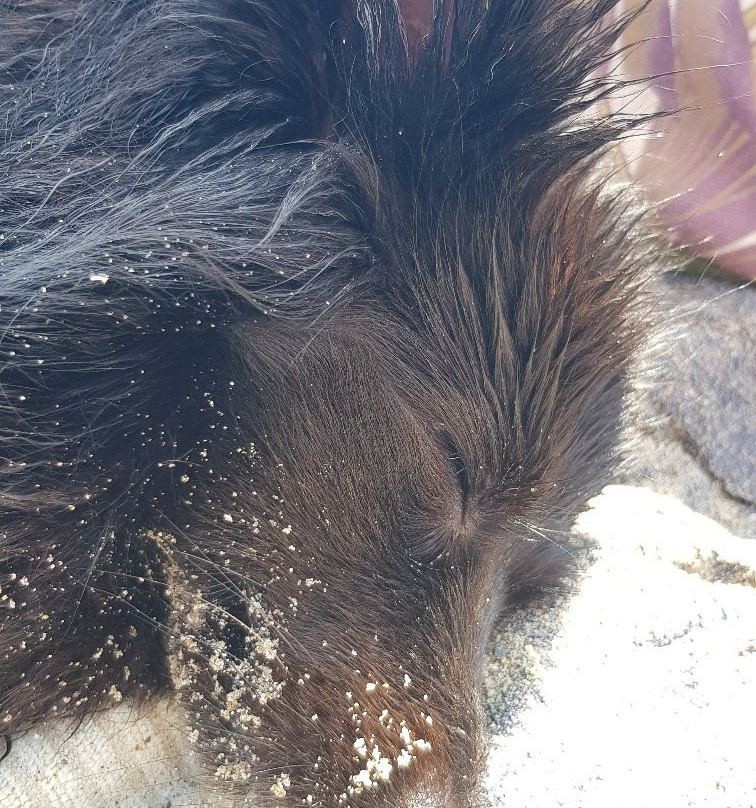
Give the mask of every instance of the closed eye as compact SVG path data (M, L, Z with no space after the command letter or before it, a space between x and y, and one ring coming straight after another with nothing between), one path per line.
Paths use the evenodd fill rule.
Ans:
M441 437L441 443L445 454L448 460L460 497L459 514L460 525L464 524L469 504L470 488L470 481L467 469L462 458L461 454L449 435L444 433Z
M443 432L439 437L442 461L437 470L439 483L429 503L406 523L414 558L428 563L443 562L458 563L469 548L476 524L471 493L470 477L461 453L449 435Z

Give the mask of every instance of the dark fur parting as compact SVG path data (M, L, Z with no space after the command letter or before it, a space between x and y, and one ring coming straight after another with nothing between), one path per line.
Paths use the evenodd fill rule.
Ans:
M476 686L491 623L508 603L557 582L564 560L557 538L576 509L605 482L618 436L627 373L643 334L643 243L621 197L602 188L594 170L603 152L635 121L595 119L589 109L612 85L598 77L620 29L601 22L616 0L436 1L427 35L407 34L396 2L196 2L189 0L46 3L30 0L0 10L0 101L5 129L0 166L0 588L0 730L14 734L55 715L77 717L125 698L176 690L202 736L210 784L302 804L399 805L418 789L443 796L443 805L475 805L481 749ZM387 763L355 781L360 738Z

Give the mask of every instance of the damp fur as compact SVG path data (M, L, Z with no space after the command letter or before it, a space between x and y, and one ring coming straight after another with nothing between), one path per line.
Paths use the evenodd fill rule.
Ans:
M563 542L573 514L605 483L614 460L633 360L648 331L644 286L650 248L625 189L606 183L605 150L639 122L596 117L594 103L617 88L604 69L623 23L603 23L616 0L459 0L423 6L421 34L406 2L93 2L27 0L0 10L0 102L4 131L0 169L0 730L10 737L53 717L78 718L121 701L171 693L187 707L187 734L204 754L209 788L276 804L394 805L416 792L437 795L444 805L477 806L483 749L478 685L489 628L511 605L557 584L570 564Z

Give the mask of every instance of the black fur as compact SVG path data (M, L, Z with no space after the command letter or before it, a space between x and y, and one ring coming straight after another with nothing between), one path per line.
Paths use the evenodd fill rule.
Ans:
M396 806L418 787L444 796L444 805L473 805L481 753L476 685L488 628L504 606L557 581L564 559L557 538L579 506L605 483L618 435L628 368L643 333L643 253L621 195L604 189L595 169L604 149L634 122L598 120L589 108L612 85L599 74L619 30L601 23L617 0L439 0L422 49L406 37L399 6L388 0L259 0L21 0L0 10L0 101L4 131L0 169L0 730L15 734L54 715L78 717L119 700L176 690L203 736L211 787L270 793L265 779L291 772L286 800ZM358 726L393 761L405 742L376 718L386 708L434 748L372 791L352 782L355 726L344 692L368 707ZM228 748L229 732L245 742Z

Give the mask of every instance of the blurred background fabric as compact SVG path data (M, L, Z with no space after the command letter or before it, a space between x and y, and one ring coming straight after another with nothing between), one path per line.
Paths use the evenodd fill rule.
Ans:
M649 202L656 206L662 224L673 243L719 264L722 268L747 279L756 279L756 52L756 0L652 0L626 31L620 44L630 46L615 59L611 69L618 78L637 82L611 101L613 111L675 113L655 120L622 146L626 169L631 179L642 186ZM642 7L646 0L623 0L616 15Z

